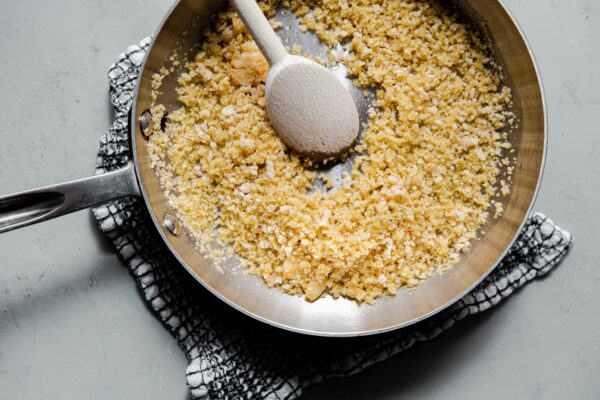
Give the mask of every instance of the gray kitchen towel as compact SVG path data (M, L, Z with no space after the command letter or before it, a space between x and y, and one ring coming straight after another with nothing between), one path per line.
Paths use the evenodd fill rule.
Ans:
M571 235L558 227L543 214L537 213L530 217L515 244L494 272L470 293L442 312L413 326L392 332L362 338L320 338L287 332L253 320L223 303L205 289L181 267L160 238L143 203L137 199L129 198L108 203L93 210L101 231L110 239L123 262L129 270L150 310L173 335L188 358L187 381L193 399L292 399L300 396L303 388L331 377L344 377L361 371L371 365L401 352L420 342L432 339L462 319L492 308L528 282L545 276L563 259L572 243ZM130 157L130 144L128 136L128 115L140 66L150 43L148 38L127 49L109 69L110 96L114 109L114 122L108 133L101 138L97 174L113 170L125 165Z

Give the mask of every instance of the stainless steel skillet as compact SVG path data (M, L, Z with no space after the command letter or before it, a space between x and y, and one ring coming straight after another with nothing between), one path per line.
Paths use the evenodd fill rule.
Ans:
M269 289L258 278L235 272L234 265L221 272L196 250L194 243L184 230L179 228L151 167L142 128L147 130L145 115L151 104L152 77L160 68L171 63L171 56L180 60L192 55L201 38L199 33L214 13L226 5L226 1L202 0L180 0L175 3L156 33L143 66L131 112L132 163L123 169L102 175L7 196L0 197L0 233L32 224L124 196L139 196L144 199L157 229L170 249L180 262L204 287L235 308L259 320L285 329L308 334L328 336L355 336L379 333L406 326L430 316L451 304L484 278L497 264L513 241L529 212L538 188L544 161L546 142L545 108L540 79L531 53L521 30L500 0L457 0L456 5L487 31L494 44L498 61L502 64L514 96L514 109L519 119L519 126L511 136L516 158L512 192L504 202L505 212L500 218L488 221L483 239L476 241L455 267L441 276L430 279L413 293L400 290L396 296L384 298L373 305L360 305L345 299L323 298L313 303ZM177 71L164 79L158 101L172 110L178 107L175 91L177 75Z

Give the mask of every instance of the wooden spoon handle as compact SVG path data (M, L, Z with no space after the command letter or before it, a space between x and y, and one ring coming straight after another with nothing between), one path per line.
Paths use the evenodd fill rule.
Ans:
M288 54L283 45L255 0L230 0L233 6L250 32L253 38L270 65L273 65L287 56Z

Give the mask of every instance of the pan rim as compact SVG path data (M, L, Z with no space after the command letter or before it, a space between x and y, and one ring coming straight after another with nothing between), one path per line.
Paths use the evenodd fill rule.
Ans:
M400 323L381 328L362 330L332 331L320 331L298 327L276 321L258 314L247 309L227 298L221 293L209 285L195 272L188 265L171 243L153 211L152 204L142 178L135 130L140 81L158 35L182 0L177 0L166 13L156 30L149 45L148 50L141 65L134 92L130 115L131 139L135 173L140 189L141 196L157 231L177 261L206 289L222 301L235 309L252 318L277 328L292 332L311 336L326 337L355 337L375 335L400 329L420 322L442 311L458 301L485 279L499 264L509 251L516 241L532 211L539 193L545 168L548 146L548 120L546 98L542 79L536 59L531 46L522 28L503 0L496 0L512 22L525 46L534 70L540 95L543 129L543 144L537 181L524 217L515 233L504 250L488 269L462 291L443 304L420 316Z

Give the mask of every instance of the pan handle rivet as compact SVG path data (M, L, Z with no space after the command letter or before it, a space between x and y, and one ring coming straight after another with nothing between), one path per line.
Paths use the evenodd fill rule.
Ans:
M163 219L163 224L166 229L173 235L177 237L180 235L180 231L179 222L176 220L177 219L169 214L165 214L164 218Z
M152 116L149 110L144 110L139 119L141 132L145 137L149 137L152 135L153 131L153 127Z

